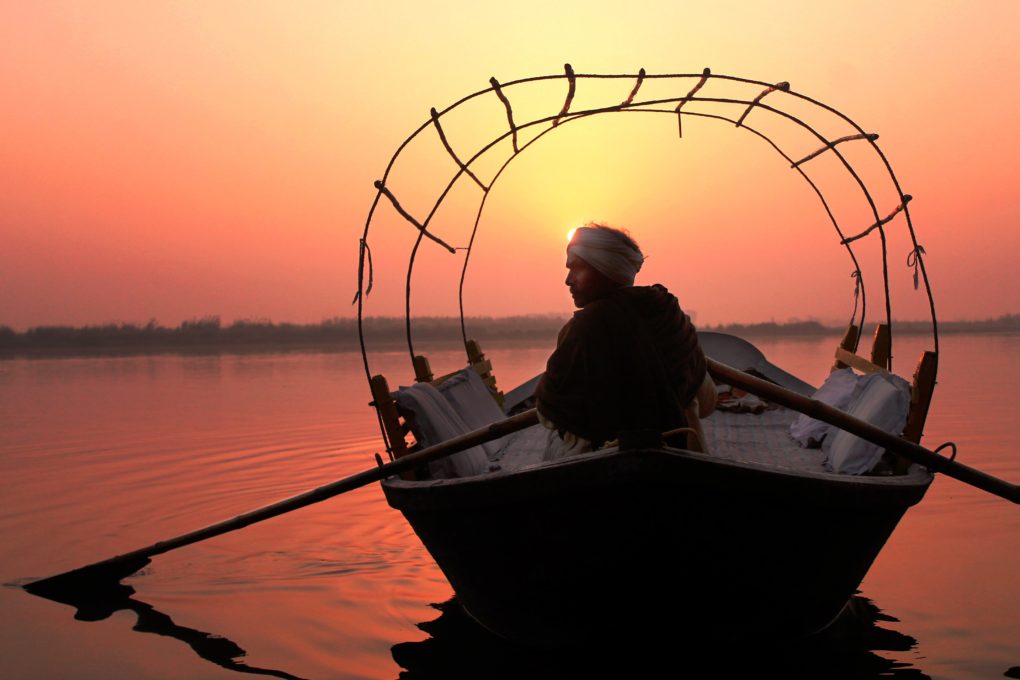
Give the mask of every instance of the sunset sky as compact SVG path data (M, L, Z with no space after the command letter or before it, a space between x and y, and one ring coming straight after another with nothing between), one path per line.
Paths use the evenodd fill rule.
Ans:
M615 3L323 2L58 2L48 1L0 4L0 326L159 321L163 326L206 315L308 322L354 314L358 242L379 179L396 147L437 108L499 80L560 73L567 61L580 73L695 73L703 70L792 85L794 90L835 107L881 138L879 142L907 193L942 319L975 319L1020 311L1020 207L1019 54L1015 40L1020 4L1008 1ZM566 126L513 163L489 198L464 300L469 315L569 312L562 253L568 229L591 219L629 228L650 257L639 282L667 284L702 324L814 318L837 322L849 318L853 289L848 261L817 199L780 158L742 131L692 121L681 141L669 116L607 116ZM366 311L380 315L402 314L405 262L413 230L383 204L371 243L377 284ZM455 314L460 257L423 247L421 274L413 285L420 314ZM927 307L911 288L906 245L898 239L889 252L895 316L924 319ZM441 153L416 159L394 181L411 203L451 172L451 159ZM451 211L435 227L463 246L471 226ZM464 141L490 121L451 121L451 136ZM559 91L541 104L555 113L563 101ZM450 201L477 201L466 187ZM869 291L877 302L879 275L871 274ZM865 215L849 232L869 226ZM902 237L901 221L888 227Z

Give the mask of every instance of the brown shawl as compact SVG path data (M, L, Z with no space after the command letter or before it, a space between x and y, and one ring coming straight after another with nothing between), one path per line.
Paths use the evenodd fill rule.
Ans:
M682 409L695 395L705 376L706 364L693 324L679 306L677 299L661 285L621 288L579 310L560 332L557 348L548 361L546 371L536 390L537 406L540 413L560 428L592 441L596 447L616 438L624 431L642 429L666 430L686 425Z

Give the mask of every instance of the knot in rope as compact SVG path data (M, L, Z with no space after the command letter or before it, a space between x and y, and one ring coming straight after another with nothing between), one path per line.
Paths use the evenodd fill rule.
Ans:
M920 245L916 245L915 248L908 253L906 265L913 268L913 286L916 291L919 286L919 269L921 256L926 254L924 248Z
M854 302L850 320L851 326L855 323L859 306L862 289L862 277L859 267L849 275L854 281ZM863 326L863 310L862 312L861 326Z

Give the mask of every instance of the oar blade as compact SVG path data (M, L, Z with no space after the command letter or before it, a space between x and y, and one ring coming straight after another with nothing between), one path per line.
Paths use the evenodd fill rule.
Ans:
M113 558L28 583L22 586L27 591L35 595L81 608L80 604L83 600L104 599L109 596L119 593L120 581L145 567L152 560L144 556L128 556L121 558Z

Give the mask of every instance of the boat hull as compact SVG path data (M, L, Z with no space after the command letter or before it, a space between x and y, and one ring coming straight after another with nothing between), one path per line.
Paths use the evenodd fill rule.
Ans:
M542 646L571 645L625 634L669 631L691 637L724 638L800 637L817 631L833 620L851 597L905 511L922 498L932 478L926 474L914 475L912 481L775 470L672 449L649 449L583 456L510 474L426 483L387 480L382 484L389 504L402 512L446 576L465 610L484 626L506 639Z

